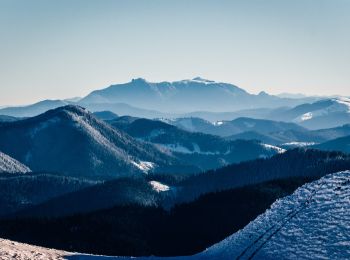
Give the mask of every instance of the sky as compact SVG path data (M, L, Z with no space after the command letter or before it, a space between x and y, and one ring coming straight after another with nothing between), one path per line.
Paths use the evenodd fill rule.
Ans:
M153 82L160 81L173 81L198 77L235 84L253 94L263 90L274 95L284 92L314 95L350 95L350 0L344 0L202 0L110 0L0 0L0 105L12 105L27 104L46 99L59 99L87 95L90 91L103 88L116 83L122 83L141 77Z

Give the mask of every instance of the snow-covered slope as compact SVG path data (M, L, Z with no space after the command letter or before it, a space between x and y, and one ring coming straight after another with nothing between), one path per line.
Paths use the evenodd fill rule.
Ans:
M195 257L199 259L309 259L350 259L350 171L346 171L328 175L319 180L303 186L293 193L292 195L275 202L268 211L261 215L242 230L236 233L202 253Z
M297 123L302 126L311 129L316 130L314 129L330 128L340 126L349 123L350 119L350 99L346 97L340 97L336 98L328 99L318 101L310 104L304 104L297 106L292 109L287 110L283 111L275 110L271 115L270 113L269 118L276 120L288 121Z
M26 260L30 259L43 260L51 259L52 260L61 260L65 259L73 254L64 251L45 248L26 244L3 239L0 239L0 259L5 260Z
M18 161L5 154L0 151L0 174L1 172L16 173L26 173L31 171L29 168Z

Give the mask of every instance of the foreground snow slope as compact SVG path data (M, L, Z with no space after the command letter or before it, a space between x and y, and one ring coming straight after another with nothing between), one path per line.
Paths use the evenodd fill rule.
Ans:
M72 254L66 252L57 250L44 248L16 242L10 241L11 240L0 239L0 259L5 260L9 259L20 260L29 260L33 259L40 260L62 260Z
M317 181L304 185L291 195L275 202L270 209L249 224L245 228L199 254L187 257L179 257L175 259L350 259L350 171L346 171L328 175ZM121 257L107 257L87 255L70 255L60 251L58 255L64 256L68 259L130 259ZM30 246L16 243L9 249L12 253L18 251L18 254L30 253ZM5 250L3 244L5 240L0 240L0 257L8 246L5 242ZM38 253L43 254L49 249L43 249ZM12 259L5 257L0 259Z
M350 259L350 171L346 171L325 176L321 179L312 183L304 185L291 195L274 203L271 208L248 225L242 230L236 233L202 253L199 257L205 259L226 259L231 258L246 259Z

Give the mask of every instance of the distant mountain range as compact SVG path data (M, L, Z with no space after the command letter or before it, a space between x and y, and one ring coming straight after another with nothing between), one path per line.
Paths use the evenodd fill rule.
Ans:
M128 83L113 85L104 89L94 91L79 101L80 105L99 104L124 103L141 108L161 111L165 111L169 113L183 113L195 111L211 111L215 112L232 111L251 108L264 107L278 107L287 105L292 106L306 102L309 98L301 99L295 99L281 98L262 92L258 95L250 94L244 90L232 84L217 82L204 79L198 77L191 80L186 80L171 82L152 83L141 78L135 79Z
M233 135L240 134L246 132L258 132L261 134L266 134L274 132L279 132L289 130L297 131L302 132L306 131L306 129L294 123L281 122L269 120L240 117L231 121L217 121L214 123L204 120L200 118L179 118L171 120L163 120L168 123L172 124L181 128L188 131L196 132L200 132L226 137Z
M92 111L109 110L120 115L135 115L131 113L136 113L141 117L160 117L164 115L184 114L198 111L219 112L231 112L245 109L266 108L275 108L285 106L293 106L314 101L320 99L315 97L286 98L270 95L264 92L257 95L251 94L236 86L228 83L224 83L207 80L198 77L191 80L184 80L172 82L167 82L151 83L142 78L134 79L128 83L112 85L104 89L94 91L80 99L52 100L45 100L29 106L13 107L4 108L0 109L0 115L8 115L18 117L25 117L34 116L54 108L65 105L75 103L87 108Z
M275 96L262 92L257 95L251 94L235 85L207 80L198 77L191 80L184 80L172 82L166 82L152 83L140 78L124 84L116 84L103 89L94 91L81 99L51 100L45 100L28 106L0 108L0 121L15 119L3 116L19 117L29 117L38 115L52 109L70 104L74 104L82 106L93 112L109 111L121 116L126 115L147 118L166 118L199 117L213 122L218 121L230 121L240 117L244 117L296 123L309 129L316 129L337 127L350 122L350 99L345 97L335 97L331 98L296 96L285 95Z
M311 146L315 144L326 142L334 139L350 135L350 124L346 124L338 127L315 130L310 130L295 123L262 119L244 118L238 118L231 121L218 121L214 123L208 121L200 118L191 117L191 118L159 119L163 121L180 128L192 132L197 132L221 136L228 140L258 140L262 142L286 148L302 146Z

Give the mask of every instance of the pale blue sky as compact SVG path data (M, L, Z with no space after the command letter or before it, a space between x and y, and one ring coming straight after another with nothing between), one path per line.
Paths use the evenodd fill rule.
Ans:
M87 0L0 0L0 105L25 104L48 98L53 99L87 95L91 90L103 88L113 83L126 82L132 78L143 77L150 81L177 80L199 76L210 79L233 83L253 93L264 90L270 93L288 92L324 95L335 94L350 95L350 0L243 0L239 1L199 0L158 0L93 1Z

